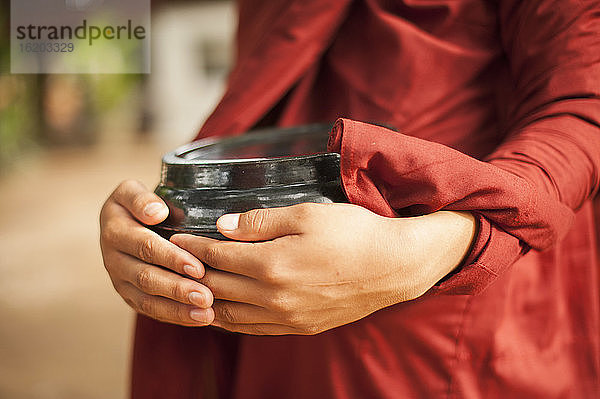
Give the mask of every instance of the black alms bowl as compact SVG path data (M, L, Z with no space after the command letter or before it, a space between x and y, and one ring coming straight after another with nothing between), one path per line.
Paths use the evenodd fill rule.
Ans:
M244 212L253 209L286 206L307 202L322 203L347 202L340 183L339 154L326 152L329 125L308 125L299 127L266 129L252 132L239 136L220 139L204 139L179 148L163 157L161 180L155 191L169 205L170 215L164 222L152 228L164 237L177 233L189 233L222 239L216 228L216 220L225 213Z

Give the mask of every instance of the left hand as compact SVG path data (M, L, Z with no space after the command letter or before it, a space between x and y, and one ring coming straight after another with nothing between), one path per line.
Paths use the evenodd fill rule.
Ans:
M347 204L302 204L288 207L254 210L241 214L224 215L217 222L218 229L224 236L240 242L224 241L183 234L172 236L171 241L194 255L209 266L200 282L211 290L215 299L214 305L215 321L211 324L231 331L256 335L315 334L358 320L382 308L419 297L458 265L468 251L475 232L475 221L470 213L442 211L423 216L406 218L388 218L379 216L359 206Z

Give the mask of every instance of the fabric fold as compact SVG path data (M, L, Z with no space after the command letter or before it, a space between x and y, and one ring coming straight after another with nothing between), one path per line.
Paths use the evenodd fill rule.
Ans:
M260 34L238 35L238 47L247 49L245 53L238 54L239 60L229 77L227 90L217 107L202 127L196 138L237 134L241 134L248 130L268 112L320 57L330 43L336 31L344 20L347 10L351 4L351 0L335 1L311 2L307 4L303 1L294 0L284 4L279 15L270 24L269 29ZM260 18L261 8L254 5L255 9L249 9L245 12L256 14L255 18ZM297 20L306 21L306 25L298 28ZM246 4L242 0L240 7L246 9ZM262 4L268 9L272 6Z
M529 180L489 163L478 160L446 146L409 136L378 126L340 118L332 130L328 150L341 153L342 182L350 201L385 216L413 216L442 210L471 211L481 214L497 226L535 249L542 250L549 247L567 232L573 220L573 211L550 194L533 185Z
M467 258L455 272L436 285L431 293L475 294L486 288L500 274L531 248L541 251L551 247L569 231L574 218L574 211L597 187L597 173L599 161L587 155L586 135L582 133L579 141L561 134L548 135L544 120L515 135L489 157L488 162L478 160L444 145L409 136L378 126L342 118L337 120L329 136L328 150L341 153L341 179L346 194L351 202L388 217L421 215L441 210L470 211L479 216L479 232ZM569 123L581 123L570 120L551 120L555 129L567 128ZM572 179L583 179L579 187L584 187L579 194L570 189ZM569 157L563 162L556 162L556 158L566 146ZM535 147L528 148L530 139L539 144L545 149L538 154ZM587 145L599 145L595 136ZM549 148L555 149L557 153L553 155ZM549 155L551 163L544 162Z

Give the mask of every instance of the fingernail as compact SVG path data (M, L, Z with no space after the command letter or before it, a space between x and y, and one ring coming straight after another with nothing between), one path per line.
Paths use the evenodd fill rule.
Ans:
M153 217L155 216L164 209L164 205L160 203L156 202L147 205L144 209L144 214L149 217Z
M239 222L240 214L227 214L220 217L217 222L217 226L221 229L225 231L233 231L237 229L239 225Z
M204 295L199 292L193 292L189 294L189 298L190 302L194 304L203 308L206 307L206 303L207 301L205 295Z
M193 320L201 322L208 323L209 317L209 311L206 309L194 309L190 311L190 316Z
M198 267L189 265L184 265L183 268L184 272L192 277L197 278L201 278L202 276L201 271Z

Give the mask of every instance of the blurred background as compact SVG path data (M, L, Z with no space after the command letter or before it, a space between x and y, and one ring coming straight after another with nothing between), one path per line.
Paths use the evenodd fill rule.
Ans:
M10 1L1 0L0 15L0 398L127 398L134 315L113 290L102 263L98 242L98 216L101 205L115 186L125 178L137 178L152 188L158 181L161 155L192 139L222 94L232 58L232 42L235 29L235 5L230 1L152 1L152 74L146 75L10 75L9 43Z

